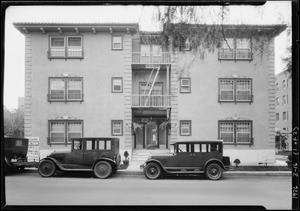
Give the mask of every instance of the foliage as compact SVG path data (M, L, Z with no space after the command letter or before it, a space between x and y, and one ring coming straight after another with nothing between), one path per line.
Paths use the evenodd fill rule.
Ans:
M292 46L290 46L289 48L288 46L287 52L288 50L288 55L281 60L286 64L284 70L285 72L286 70L289 75L290 78L292 74Z
M5 106L4 109L4 135L7 136L13 137L17 137L21 138L24 137L24 111L20 109L16 109L13 111L8 110Z

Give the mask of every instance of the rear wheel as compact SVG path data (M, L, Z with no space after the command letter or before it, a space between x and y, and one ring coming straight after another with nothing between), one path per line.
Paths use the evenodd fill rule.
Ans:
M215 163L211 163L213 164L209 164L206 168L205 173L207 178L211 180L220 180L218 179L222 178L223 174L223 170L221 166Z
M145 176L149 179L158 179L161 175L161 171L162 173L160 166L158 164L154 163L150 163L148 164L147 164L144 170L144 172Z
M41 162L40 163L38 167L38 170L39 174L43 177L49 177L53 176L56 170L56 167L53 161L49 160L44 160Z
M94 167L94 175L99 178L102 179L104 179L111 175L112 171L112 167L108 162L104 161L100 161L96 163Z

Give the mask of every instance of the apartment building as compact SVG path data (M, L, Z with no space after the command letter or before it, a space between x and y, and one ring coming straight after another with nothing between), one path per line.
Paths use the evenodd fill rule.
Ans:
M292 79L291 75L288 71L284 71L276 75L276 85L275 83L276 89L276 125L275 123L276 132L279 132L287 138L286 143L286 150L291 150L292 148L292 141L291 143L292 137ZM281 143L278 143L277 149L282 149L283 147Z
M165 151L170 149L170 144L176 141L222 139L224 143L224 154L230 156L232 161L238 157L244 165L262 162L275 163L275 86L274 63L274 38L285 29L285 25L252 25L247 27L248 32L263 32L259 40L248 36L244 38L228 37L226 43L220 40L220 46L213 51L206 54L204 59L192 59L196 56L190 47L189 40L184 40L180 46L174 46L170 43L163 43L159 32L142 32L136 23L94 23L81 24L53 23L14 23L15 27L25 36L25 137L38 137L40 141L40 158L44 157L54 150L68 150L71 137L118 137L120 141L121 156L125 150L131 154L140 150ZM230 26L233 31L241 26Z

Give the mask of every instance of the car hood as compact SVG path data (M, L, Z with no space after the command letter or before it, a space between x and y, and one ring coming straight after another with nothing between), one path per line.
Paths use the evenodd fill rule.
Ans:
M173 153L167 153L163 154L155 155L150 155L148 159L158 159L165 158L173 156Z
M52 152L49 156L51 157L55 157L61 155L69 154L71 151L70 150L67 150L63 151L56 151Z

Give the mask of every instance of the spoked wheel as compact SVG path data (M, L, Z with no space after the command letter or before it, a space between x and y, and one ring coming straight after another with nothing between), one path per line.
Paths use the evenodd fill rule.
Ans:
M220 180L218 179L222 178L223 174L223 170L220 165L213 163L214 164L209 164L206 169L205 173L207 178L211 180Z
M108 162L104 161L100 161L96 163L94 167L94 175L99 178L102 179L104 179L111 175L112 171L112 167Z
M40 163L38 167L38 170L39 174L43 177L49 177L53 176L56 170L56 167L53 161L49 160L44 160L41 162Z
M150 163L148 164L147 164L144 170L144 172L145 176L149 179L158 179L161 175L161 171L162 173L160 166L158 164L154 163Z

